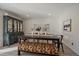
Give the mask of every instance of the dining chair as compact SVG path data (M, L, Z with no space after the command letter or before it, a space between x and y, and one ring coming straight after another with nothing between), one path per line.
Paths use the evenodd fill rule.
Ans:
M63 35L58 35L60 36L59 45L60 43L59 47L60 45L59 49L61 46L62 50L63 54L64 53L63 42L62 43L63 37ZM55 43L56 46L58 42L57 41L53 42Z
M40 35L46 36L47 35L46 32L40 32ZM42 40L43 43L48 43L48 40Z
M62 51L64 54L63 42L62 43L63 37L63 35L61 35L60 42L60 46L62 47Z
M39 32L37 31L35 31L31 34L34 35L39 36ZM39 40L37 39L33 39L34 42L39 42Z

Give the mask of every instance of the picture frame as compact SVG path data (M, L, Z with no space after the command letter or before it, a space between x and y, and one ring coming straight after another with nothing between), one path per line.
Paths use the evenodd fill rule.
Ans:
M49 24L34 24L34 28L33 26L32 30L37 31L48 31L49 29Z
M68 19L64 21L63 24L63 30L69 32L71 32L71 25L72 19Z

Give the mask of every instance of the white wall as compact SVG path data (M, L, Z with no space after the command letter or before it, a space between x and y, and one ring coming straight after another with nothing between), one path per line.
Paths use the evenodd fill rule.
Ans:
M64 35L64 43L75 52L79 55L79 5L75 4L77 5L72 6L69 8L68 8L63 12L62 13L60 17L58 18L60 23L59 28L59 32ZM72 29L71 30L73 31L69 32L63 31L63 21L71 18L72 20ZM72 44L73 42L73 46Z
M1 10L0 11L0 47L4 46L3 45L3 19L2 21L3 17L3 14Z
M3 14L4 16L6 12L9 16L14 17L18 19L22 19L21 20L23 19L19 17L18 16L11 13L5 11L1 9L0 10L0 47L4 46L3 45Z
M33 28L34 24L43 24L41 25L46 24L50 24L50 30L49 28L51 34L52 33L57 34L59 29L58 24L58 23L57 19L53 16L50 16L46 18L45 19L40 17L40 20L39 18L35 19L28 19L24 20L24 30L25 34L31 32L31 28Z

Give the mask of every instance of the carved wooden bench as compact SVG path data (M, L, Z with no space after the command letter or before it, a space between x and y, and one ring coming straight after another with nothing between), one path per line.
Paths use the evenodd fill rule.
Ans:
M26 52L30 52L43 54L52 55L58 55L58 50L55 45L53 42L53 44L45 43L32 42L28 42L25 41L21 42L21 44L19 44L18 49L18 54L19 56L21 51Z

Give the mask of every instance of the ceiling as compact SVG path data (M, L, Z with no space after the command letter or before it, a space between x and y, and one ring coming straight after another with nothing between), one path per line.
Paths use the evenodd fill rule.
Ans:
M0 3L0 8L8 11L16 14L25 19L32 18L38 18L42 17L43 18L51 16L57 16L62 12L68 8L69 8L74 5L76 4L61 3Z

